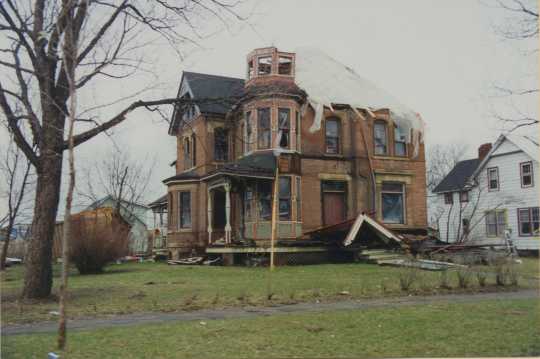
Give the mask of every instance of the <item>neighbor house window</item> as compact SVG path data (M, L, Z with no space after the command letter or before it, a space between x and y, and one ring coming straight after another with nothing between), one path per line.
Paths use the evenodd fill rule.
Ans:
M258 125L257 131L258 139L258 149L265 149L270 147L271 135L271 127L270 112L270 108L260 108L257 115Z
M453 192L446 192L448 193L444 193L444 200L445 204L453 204Z
M374 126L374 153L377 155L386 155L388 151L387 144L387 127L385 122L381 121L375 121Z
M250 111L246 113L245 129L244 142L244 153L248 153L252 148L253 139L252 132L252 120L251 116L252 112Z
M467 191L461 191L459 194L459 198L461 203L468 202L469 202L469 192Z
M394 132L394 155L397 156L406 156L407 153L406 140L405 132L401 129L399 127L395 127Z
M181 191L183 192L179 192L179 222L180 228L191 228L191 193L186 191Z
M272 213L272 182L268 181L263 182L258 182L257 187L258 209L259 215L259 219L263 220L267 220L271 219Z
M506 217L506 210L492 210L486 212L486 235L489 237L499 237L503 235L505 230L507 226Z
M382 214L383 222L388 223L401 224L405 223L404 188L403 183L383 182L381 192Z
M267 75L271 74L272 63L272 59L271 55L266 57L259 57L258 60L258 75Z
M338 154L340 151L340 120L336 118L328 118L325 122L325 152L329 154Z
M499 178L498 167L487 168L488 187L488 191L495 191L499 190Z
M292 57L280 56L278 62L279 60L278 67L278 74L283 75L291 75L292 73Z
M223 128L216 128L214 131L214 159L217 161L228 161L228 131Z
M521 186L522 187L532 187L533 185L533 180L532 161L528 162L520 163Z
M284 108L279 108L278 113L278 123L280 136L279 143L279 147L287 149L290 148L290 109Z
M279 177L279 220L291 220L291 177L286 176L282 177Z
M518 209L518 218L519 236L531 236L539 234L540 214L540 207L532 207L530 208L522 208Z

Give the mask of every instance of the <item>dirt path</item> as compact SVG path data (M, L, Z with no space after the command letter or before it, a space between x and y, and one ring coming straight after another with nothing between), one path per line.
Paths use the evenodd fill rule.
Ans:
M245 318L295 313L316 312L338 310L349 310L369 308L377 308L420 305L425 304L450 303L465 303L489 300L526 299L540 299L540 293L536 290L524 290L512 292L502 292L471 294L458 294L431 296L418 296L354 300L325 303L304 303L266 307L253 307L218 309L207 309L188 312L162 313L147 313L129 314L100 318L77 319L68 321L68 328L72 330L90 330L100 328L136 325L177 321L202 321L222 319ZM38 323L10 325L2 327L1 332L2 336L51 332L57 330L57 322L36 322Z

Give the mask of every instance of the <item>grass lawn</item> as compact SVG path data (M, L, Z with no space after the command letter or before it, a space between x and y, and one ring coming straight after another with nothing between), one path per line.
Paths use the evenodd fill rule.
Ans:
M487 301L463 304L440 304L390 308L287 315L202 322L181 322L87 331L75 331L68 334L68 358L275 358L298 357L308 358L349 357L422 357L509 356L540 355L540 326L539 307L536 300L509 300L505 301ZM47 352L54 349L56 336L49 334L37 334L3 337L2 358L44 358Z
M139 312L190 310L203 308L251 305L267 305L319 300L324 301L340 299L405 295L410 294L448 293L449 289L440 289L440 272L417 271L418 278L407 293L401 290L400 279L408 270L367 264L336 264L278 267L269 278L269 270L264 268L189 266L169 266L165 264L148 262L116 265L109 266L104 274L80 276L73 269L69 284L70 297L68 305L68 317L90 317ZM58 310L58 303L53 299L24 304L19 299L22 285L23 267L17 266L8 269L2 276L1 285L2 307L2 325L45 320L57 320L49 312ZM524 263L516 267L525 277L538 276L538 259L525 258ZM476 277L472 274L468 290L491 290L502 289L494 286L495 280L489 276L486 288L480 288ZM448 272L451 291L464 291L457 284L456 272ZM538 281L521 279L520 286L527 287L537 285ZM55 266L55 292L58 285L59 266ZM481 267L485 270L494 270L487 267Z

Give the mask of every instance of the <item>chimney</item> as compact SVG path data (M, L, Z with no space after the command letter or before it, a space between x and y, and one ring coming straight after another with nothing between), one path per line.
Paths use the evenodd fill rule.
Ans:
M481 162L484 159L491 149L492 148L492 144L490 143L487 143L480 145L478 149L478 158Z

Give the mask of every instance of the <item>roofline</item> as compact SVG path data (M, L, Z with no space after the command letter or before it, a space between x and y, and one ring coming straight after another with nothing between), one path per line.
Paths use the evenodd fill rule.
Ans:
M466 182L467 183L472 179L477 177L480 172L486 164L491 158L493 153L497 150L504 141L507 138L505 134L501 134L497 139L492 146L490 150L482 160L473 173L469 177Z

